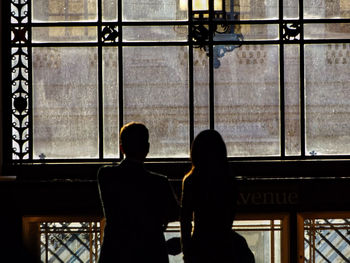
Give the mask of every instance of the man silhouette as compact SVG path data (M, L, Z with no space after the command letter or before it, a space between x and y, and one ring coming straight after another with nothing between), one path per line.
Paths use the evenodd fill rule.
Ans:
M168 222L177 220L178 211L178 204L173 191L166 177L148 171L144 168L143 163L149 151L149 135L148 130L142 123L132 122L123 126L120 132L120 150L125 155L125 159L117 166L107 166L100 168L97 179L101 200L106 221L106 226L104 232L104 236L99 259L99 263L142 263L148 262L153 263L165 263L169 262L165 238L163 232L166 228Z

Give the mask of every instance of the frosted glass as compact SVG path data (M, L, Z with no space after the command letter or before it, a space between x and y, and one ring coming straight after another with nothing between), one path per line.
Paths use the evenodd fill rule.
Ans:
M187 26L130 26L124 26L123 29L123 39L126 41L186 41L188 37L188 31Z
M350 2L347 0L308 0L309 1L304 1L304 17L307 18L350 18Z
M104 137L103 135L104 143L104 158L119 158L119 87L118 54L118 48L114 47L104 47L103 50L103 111Z
M62 42L97 42L97 27L32 27L32 43L41 43Z
M227 145L229 156L268 156L280 154L280 122L279 99L279 51L278 46L270 45L246 45L231 52L226 53L224 57L220 58L221 66L214 71L215 99L215 128L222 134Z
M137 0L122 0L123 16L123 20L128 20L126 21L133 20L140 21L144 20L148 21L152 20L156 21L165 20L182 20L186 18L186 12L180 12L179 8L177 1L179 0L145 0L141 1Z
M301 145L300 108L300 54L300 50L298 45L284 45L284 80L285 102L285 152L287 156L296 155L301 155Z
M118 19L118 1L116 0L102 0L102 19L105 21L117 21Z
M299 0L283 0L283 14L284 18L289 19L295 19L299 17Z
M278 25L255 25L251 24L253 25L240 25L238 30L234 31L237 33L241 33L244 37L244 40L274 40L278 39L279 36Z
M240 0L238 1L234 1L234 11L239 13L239 20L245 20L266 19L277 19L278 17L278 0L271 0L267 1L263 0Z
M150 129L150 142L151 146L150 150L149 157L187 157L189 154L189 117L188 108L189 104L188 91L188 47L169 47L125 47L123 50L124 58L123 63L124 73L123 77L124 83L123 99L124 105L124 122L135 121L141 121Z
M80 1L72 0L32 0L32 18L33 22L62 22L85 21L97 21L97 0L78 0Z
M333 23L331 24L305 24L304 27L304 38L307 39L350 39L350 23Z
M201 131L209 128L209 59L205 52L201 49L193 49L193 68L194 90L194 137Z
M305 66L306 118L306 154L311 155L318 155L331 154L333 155L350 153L350 113L350 91L349 87L350 79L350 62L349 57L344 56L350 51L350 43L345 44L309 45L305 45Z
M33 159L44 158L48 159L57 158L93 158L98 157L98 107L97 84L97 48L81 47L42 47L32 49L33 62L32 66L33 72Z

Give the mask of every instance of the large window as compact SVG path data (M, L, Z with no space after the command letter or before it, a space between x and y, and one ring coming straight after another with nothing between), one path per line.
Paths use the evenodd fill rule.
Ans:
M350 2L343 0L268 0L227 0L202 2L202 6L191 0L11 0L8 8L10 29L10 85L6 85L9 101L7 133L9 140L9 159L13 162L57 161L106 161L120 158L118 134L121 125L130 121L142 121L150 128L150 158L188 158L191 140L202 129L215 128L224 136L230 157L249 158L342 158L350 154Z

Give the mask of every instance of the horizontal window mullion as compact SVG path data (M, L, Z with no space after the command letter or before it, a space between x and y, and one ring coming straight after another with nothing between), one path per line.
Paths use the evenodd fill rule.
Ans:
M140 41L136 42L111 43L103 43L103 44L95 42L91 43L92 42L60 43L33 43L27 46L29 47L80 47L84 46L88 47L99 46L185 46L189 45L190 41L186 41L154 42L145 42ZM193 43L193 45L197 45L201 44L206 45L271 45L284 43L285 44L301 44L301 42L304 44L317 44L340 43L350 43L350 39L329 39L325 40L321 39L309 39L301 41L299 40L294 41L274 40L262 40L238 41L207 41L199 43L200 42ZM19 45L11 45L14 47L19 47L24 45L17 44Z
M337 155L301 156L281 156L261 156L239 157L228 157L229 162L237 162L241 161L245 162L264 161L270 161L278 163L281 161L311 161L315 160L330 161L344 161L349 160L349 155ZM61 159L29 160L13 160L12 163L15 164L45 164L49 165L60 164L88 164L93 165L98 164L111 164L120 162L122 160L119 158L105 158L101 161L98 157L93 159ZM175 163L190 163L190 158L149 158L147 157L145 161L147 164L158 163L168 163L166 162Z

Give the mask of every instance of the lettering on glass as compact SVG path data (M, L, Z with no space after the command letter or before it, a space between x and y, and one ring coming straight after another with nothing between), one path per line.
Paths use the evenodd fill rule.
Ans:
M243 193L239 193L237 204L240 205L290 205L297 204L298 202L298 194L295 192L241 192Z

